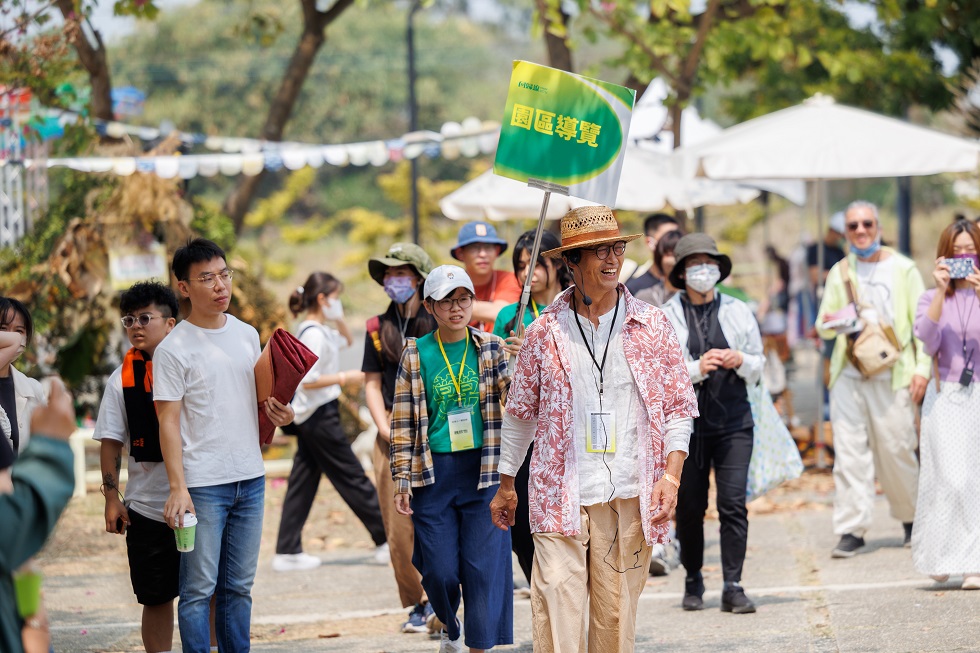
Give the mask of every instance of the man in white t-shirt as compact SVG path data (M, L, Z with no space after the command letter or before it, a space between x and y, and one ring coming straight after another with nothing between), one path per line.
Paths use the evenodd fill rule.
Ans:
M230 304L232 277L224 252L211 241L197 238L175 252L172 267L181 294L190 300L191 312L156 350L154 362L154 394L160 425L160 437L170 488L164 511L166 522L176 529L188 511L197 517L195 549L181 555L178 621L184 653L208 653L209 649L209 599L215 595L215 629L220 650L227 652L250 651L251 590L257 565L264 509L264 466L260 450L254 366L261 352L257 330L225 312ZM293 409L270 397L262 406L273 425L284 426L293 420Z
M145 651L153 653L171 650L173 641L173 600L177 597L180 559L172 530L164 520L164 508L169 492L167 475L160 448L159 428L153 403L152 372L152 357L158 345L176 324L179 302L171 289L158 282L141 282L124 292L120 299L122 321L132 348L127 352L123 364L110 375L102 400L93 437L100 442L100 455L105 503L106 532L126 535L131 581L138 602L143 605L142 636ZM124 445L128 453L128 478L124 503L118 484Z
M918 489L917 431L915 425L915 405L922 401L930 375L931 361L913 330L918 298L925 291L922 277L913 261L881 243L881 228L876 206L864 201L855 201L845 210L845 227L850 253L829 271L816 325L822 338L835 340L830 369L830 415L834 437L834 532L841 538L830 554L835 558L851 558L865 546L865 536L872 526L877 479L889 503L891 516L904 524L904 546L910 546ZM850 333L823 327L824 316L838 312L852 302L852 294L862 323L891 327L901 351L892 367L866 377L850 360L847 353Z

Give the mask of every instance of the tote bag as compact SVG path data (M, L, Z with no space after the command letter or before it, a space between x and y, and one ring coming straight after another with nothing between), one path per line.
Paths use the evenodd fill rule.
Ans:
M803 465L797 445L783 422L772 400L770 393L761 382L747 387L747 391L754 423L754 435L753 450L749 467L747 487L747 502L755 499L788 480L797 478L803 473Z

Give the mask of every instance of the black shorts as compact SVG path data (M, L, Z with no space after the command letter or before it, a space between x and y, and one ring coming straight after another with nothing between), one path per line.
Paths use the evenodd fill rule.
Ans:
M146 517L130 509L129 514L130 522L126 536L131 582L138 601L142 605L155 606L170 602L179 595L179 577L180 555L176 547L174 531L164 523Z

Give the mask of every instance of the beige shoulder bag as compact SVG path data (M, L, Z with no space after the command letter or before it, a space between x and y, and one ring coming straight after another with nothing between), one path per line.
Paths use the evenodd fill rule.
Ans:
M901 348L892 327L878 323L866 324L860 332L847 337L847 347L846 351L848 359L866 379L894 366L901 354ZM854 304L860 314L860 304L856 301L850 278L848 258L841 260L841 273L844 278L849 301Z

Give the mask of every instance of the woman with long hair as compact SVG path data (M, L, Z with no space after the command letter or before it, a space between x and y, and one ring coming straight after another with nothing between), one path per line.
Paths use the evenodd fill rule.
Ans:
M295 413L294 424L297 437L297 447L284 501L273 566L276 571L304 570L320 566L320 558L302 552L301 533L316 495L321 475L325 474L342 498L367 528L376 546L375 557L380 562L387 562L388 552L377 492L351 448L340 419L339 402L343 384L363 382L363 373L356 370L339 371L339 349L352 345L352 341L340 298L344 286L337 278L326 272L315 272L290 295L289 308L294 317L302 316L296 330L299 340L318 356L318 360L300 384L291 403Z
M926 352L933 356L934 381L928 384L921 411L920 460L917 503L911 542L913 562L917 570L940 582L946 581L950 575L963 575L962 589L980 589L980 510L977 503L980 487L977 471L980 466L980 449L977 445L977 424L980 419L980 392L975 368L980 352L980 229L970 221L958 220L946 228L940 236L933 276L936 286L920 296L914 329Z
M0 435L0 492L12 491L11 468L17 456L26 448L30 435L31 417L35 408L45 405L47 401L40 383L19 371L12 364L32 343L34 332L33 321L27 306L15 299L0 296ZM25 621L22 631L22 642L26 653L35 653L50 650L50 636L46 609L42 600L36 615ZM30 559L22 568L29 569L33 563Z
M407 621L401 626L404 633L426 633L429 629L428 622L433 613L422 587L420 576L413 564L414 533L411 519L397 513L391 498L394 493L389 461L390 451L390 416L395 394L395 382L402 351L408 338L417 338L432 332L437 324L422 303L423 283L434 266L430 257L423 249L413 243L394 243L384 256L370 259L368 266L370 277L382 287L391 301L385 312L367 320L362 370L365 374L365 392L366 404L378 430L373 460L376 483L392 564L402 606L410 609Z

